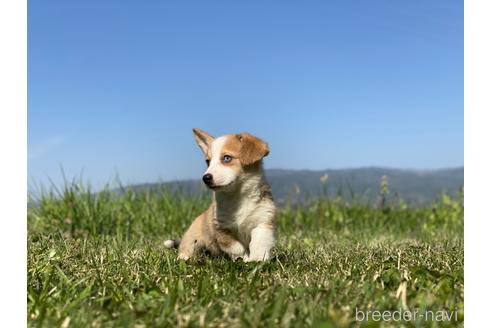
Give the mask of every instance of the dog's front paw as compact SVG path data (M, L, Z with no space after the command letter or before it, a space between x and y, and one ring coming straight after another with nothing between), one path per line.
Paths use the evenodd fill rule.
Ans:
M190 256L186 255L187 254L180 253L179 255L178 253L178 258L179 260L183 260L186 261L190 259Z
M243 261L246 262L259 262L268 261L270 258L269 254L265 254L264 256L254 255L246 255L243 257Z

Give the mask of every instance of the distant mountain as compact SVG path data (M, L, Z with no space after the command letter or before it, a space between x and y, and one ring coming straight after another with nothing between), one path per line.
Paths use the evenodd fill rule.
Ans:
M347 200L357 199L364 202L377 202L382 177L386 176L389 187L388 200L400 198L412 204L427 204L434 200L438 194L444 191L450 194L455 194L464 184L464 167L430 170L414 170L371 167L366 168L314 170L298 170L272 169L266 170L267 179L270 183L275 200L281 204L289 200L296 202L303 201L309 198L318 197L324 194L329 197L334 197L338 195ZM156 184L142 184L130 186L135 189L151 189L163 185L173 191L180 189L190 193L196 193L206 190L201 180L186 180L182 181L168 182ZM326 174L328 178L326 184L322 184L320 178Z
M326 194L330 197L340 196L349 200L355 198L365 201L375 202L378 198L382 176L386 176L389 187L388 199L399 197L410 203L423 204L431 202L440 193L444 191L453 194L464 184L464 167L459 168L432 170L408 170L372 167L366 168L315 171L305 170L301 171L285 170L268 170L268 178L274 192L281 199L297 196L303 199L312 196L319 196L324 193L323 186L320 180L321 176L327 174Z

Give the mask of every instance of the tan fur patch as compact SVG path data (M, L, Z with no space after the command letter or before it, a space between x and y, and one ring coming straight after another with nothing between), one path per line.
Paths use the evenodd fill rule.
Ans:
M269 150L268 146L265 142L258 138L246 133L238 134L238 137L242 145L240 155L240 159L243 165L249 165L253 164L257 162L269 154Z
M224 146L224 154L231 154L234 158L238 158L243 166L251 165L261 160L261 159L269 154L269 149L267 143L258 138L251 135L247 133L243 133L234 135L229 138Z
M214 137L213 137L207 133L197 128L193 128L193 131L194 137L197 143L207 158L208 159L210 159L210 147L214 139Z

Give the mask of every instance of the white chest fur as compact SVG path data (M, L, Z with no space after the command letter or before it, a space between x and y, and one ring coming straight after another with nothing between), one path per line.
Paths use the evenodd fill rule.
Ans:
M272 200L267 198L262 197L260 186L262 182L261 175L256 179L250 179L242 186L241 190L236 193L215 193L215 199L216 203L215 208L215 216L214 218L219 226L232 232L240 240L243 245L247 246L251 240L251 231L255 228L262 224L267 224L272 225L275 212L275 206Z

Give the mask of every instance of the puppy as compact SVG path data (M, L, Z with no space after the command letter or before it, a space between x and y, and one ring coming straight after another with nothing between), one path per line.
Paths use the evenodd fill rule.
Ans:
M193 129L194 136L198 145L204 153L208 167L201 180L213 191L212 203L209 208L195 219L180 241L176 240L169 240L164 243L168 247L178 247L178 258L186 260L192 258L199 252L205 250L215 256L225 252L233 259L242 258L244 262L257 261L268 261L271 256L271 250L275 243L275 207L270 189L265 179L261 160L270 153L267 143L247 133L227 135L215 138L205 132L198 129Z

